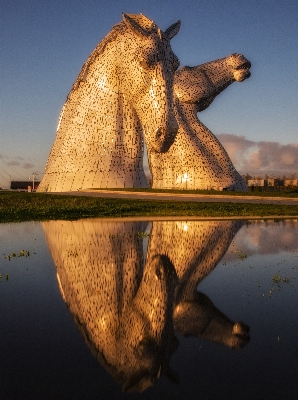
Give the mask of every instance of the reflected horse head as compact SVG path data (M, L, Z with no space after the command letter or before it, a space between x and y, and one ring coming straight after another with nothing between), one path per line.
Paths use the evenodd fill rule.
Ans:
M194 336L223 345L232 349L240 349L246 345L250 340L249 332L250 330L249 326L240 321L233 322L218 309L217 309L209 298L204 294L198 291L192 299L182 302L175 307L174 314L174 322L175 330L184 336Z
M153 383L163 373L171 375L169 364L171 356L179 343L175 337L172 318L173 313L174 295L177 284L176 270L166 255L157 255L143 265L143 244L137 234L146 230L146 223L124 223L95 222L86 220L73 223L66 221L51 221L42 223L57 270L57 279L60 291L81 333L92 352L101 363L122 386L125 391L141 391Z
M174 373L169 365L172 354L177 349L179 342L175 336L172 318L174 293L177 282L177 276L174 268L167 256L157 256L146 264L142 281L132 301L125 304L122 311L115 315L110 315L108 323L110 329L103 329L103 325L99 323L97 328L105 330L99 335L104 335L103 340L95 341L90 331L90 324L85 324L82 315L73 315L74 319L78 326L87 344L95 356L121 386L124 392L141 392L152 386L162 373L173 379ZM61 293L65 301L69 304L69 298L65 297L65 292L69 292L69 288L63 290L59 276L57 276Z
M198 283L212 271L225 253L237 231L243 224L238 221L219 221L165 222L155 221L150 232L146 261L144 261L142 232L148 232L147 222L114 222L98 220L80 220L75 222L65 221L54 221L42 222L52 256L55 261L60 292L81 333L92 352L109 373L120 383L124 391L142 391L149 387L163 374L175 382L179 380L175 372L170 365L171 358L179 344L175 331L185 336L193 335L208 340L215 341L229 347L240 348L249 341L248 328L240 322L234 323L218 310L207 297L197 292Z
M153 384L157 378L158 379L162 373L166 373L170 369L169 364L171 356L178 346L178 342L174 334L174 330L172 321L174 293L177 283L177 276L174 267L166 255L157 255L150 262L146 264L142 281L134 299L124 310L120 323L117 344L118 351L117 374L121 379L124 391L142 391Z

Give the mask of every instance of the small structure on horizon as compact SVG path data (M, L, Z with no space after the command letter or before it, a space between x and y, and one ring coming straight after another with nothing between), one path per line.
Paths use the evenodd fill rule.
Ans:
M37 189L40 183L40 181L36 180L34 182L34 189L33 186L33 182L29 180L27 181L11 181L10 189L15 190L28 190L28 187L35 190Z
M282 186L284 185L284 180L276 178L268 178L267 181L267 186L273 187Z
M248 187L283 187L288 188L297 187L298 185L298 180L296 179L286 179L272 178L269 178L265 179L249 179L247 182Z
M250 179L247 181L247 185L250 187L267 187L268 185L268 183L266 179Z

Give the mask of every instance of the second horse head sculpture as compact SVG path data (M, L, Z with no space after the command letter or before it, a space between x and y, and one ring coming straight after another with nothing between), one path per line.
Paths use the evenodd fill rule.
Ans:
M152 176L152 188L191 189L213 189L220 190L224 189L246 191L247 187L245 181L237 171L223 146L207 127L198 119L197 113L207 108L220 93L235 81L242 82L250 76L250 63L242 54L233 54L227 57L193 67L183 67L175 73L174 88L175 108L176 116L179 126L179 130L174 143L166 154L158 154L154 151L148 151L149 164Z

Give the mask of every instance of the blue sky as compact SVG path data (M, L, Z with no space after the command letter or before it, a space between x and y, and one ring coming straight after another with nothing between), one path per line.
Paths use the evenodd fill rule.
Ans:
M0 186L8 187L9 179L21 179L30 177L33 171L42 176L50 149L54 141L59 114L68 93L86 59L97 44L121 18L121 12L142 13L154 20L163 31L180 18L181 28L179 33L172 41L172 47L182 65L196 65L223 57L235 52L242 54L252 62L251 77L242 83L235 83L222 93L208 109L199 114L201 121L221 139L239 170L249 169L253 170L298 172L298 0L250 0L244 1L196 0L173 1L169 0L79 0L0 0L1 9L0 32L1 75L0 132Z

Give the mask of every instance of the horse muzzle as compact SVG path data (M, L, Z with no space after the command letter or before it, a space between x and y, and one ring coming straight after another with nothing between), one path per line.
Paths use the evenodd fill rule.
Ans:
M178 130L178 125L175 119L175 123L173 123L165 128L157 128L154 133L151 142L152 147L156 152L163 153L167 152L173 143L177 134Z
M251 75L250 69L251 67L251 62L241 55L238 56L239 64L235 69L234 72L234 79L239 82L241 82L250 77Z

